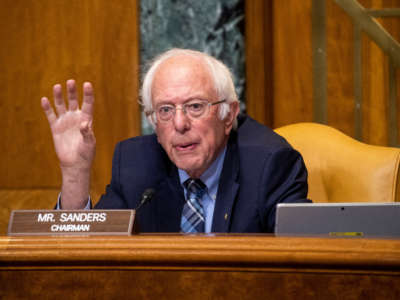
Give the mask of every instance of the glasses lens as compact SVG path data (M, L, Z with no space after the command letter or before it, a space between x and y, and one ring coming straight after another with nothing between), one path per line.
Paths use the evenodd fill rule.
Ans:
M200 100L194 100L184 104L182 108L171 105L163 105L158 108L155 113L157 120L164 121L168 121L172 119L177 109L182 109L184 113L191 118L195 119L207 115L210 106L221 103L224 101L219 102L209 103L208 101Z
M160 106L157 111L157 118L163 121L167 121L171 119L174 113L175 107L170 105L162 105L164 106Z
M188 115L193 118L198 118L205 114L208 108L208 102L206 101L193 101L184 105L184 108Z

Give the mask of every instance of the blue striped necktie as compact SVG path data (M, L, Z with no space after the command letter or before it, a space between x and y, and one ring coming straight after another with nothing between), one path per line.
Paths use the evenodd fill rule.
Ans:
M183 183L186 188L187 192L186 202L183 208L181 222L181 231L184 233L191 233L204 232L204 211L202 206L201 199L204 194L206 190L205 184L199 179L194 179L190 178Z

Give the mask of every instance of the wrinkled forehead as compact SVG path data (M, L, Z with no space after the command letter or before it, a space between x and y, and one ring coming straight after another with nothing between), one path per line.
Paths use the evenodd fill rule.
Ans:
M214 81L210 68L204 58L188 55L182 55L173 57L167 59L160 64L155 72L152 87L152 91L153 99L157 98L157 94L168 89L178 88L183 89L203 89L208 93L211 88L214 93L215 91Z

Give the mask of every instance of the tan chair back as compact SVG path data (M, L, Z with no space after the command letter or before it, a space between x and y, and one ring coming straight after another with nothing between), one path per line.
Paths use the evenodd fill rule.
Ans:
M400 200L399 183L400 185L399 170L400 149L387 147L369 145L358 141L329 126L313 123L298 123L275 129L277 133L281 135L297 150L302 154L309 173L309 192L308 197L315 202L394 202Z

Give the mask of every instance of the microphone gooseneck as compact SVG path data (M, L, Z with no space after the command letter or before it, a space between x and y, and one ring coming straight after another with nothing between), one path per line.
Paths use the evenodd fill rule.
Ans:
M147 188L143 193L141 197L141 200L139 204L136 208L135 210L136 212L147 202L151 200L155 193L155 190L152 188Z

